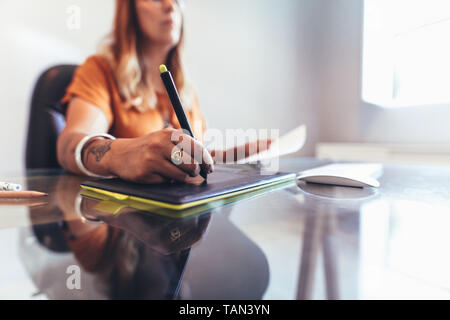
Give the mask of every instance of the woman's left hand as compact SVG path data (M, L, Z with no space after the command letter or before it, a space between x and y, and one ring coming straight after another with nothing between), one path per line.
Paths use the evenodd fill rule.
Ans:
M271 139L261 139L225 150L214 150L210 152L215 164L226 163L232 163L246 158L263 151L268 150L273 140Z

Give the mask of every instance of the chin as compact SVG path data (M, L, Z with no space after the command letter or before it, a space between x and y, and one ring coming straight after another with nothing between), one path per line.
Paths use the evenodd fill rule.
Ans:
M172 32L161 32L156 36L148 36L147 39L152 43L156 45L168 46L172 48L176 46L180 41L181 38L179 33L171 31Z
M172 49L173 48L178 45L179 41L179 39L166 39L162 41L160 41Z

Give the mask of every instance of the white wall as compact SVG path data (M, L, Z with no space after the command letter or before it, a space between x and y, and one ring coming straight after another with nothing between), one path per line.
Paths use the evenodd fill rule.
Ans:
M218 1L196 0L188 2L186 17L187 24L186 65L199 92L201 106L211 128L279 128L282 133L301 123L309 124L309 140L302 154L312 154L316 132L315 119L311 91L314 71L310 67L309 60L316 54L309 49L315 38L310 35L308 25L311 21L308 11L310 7L316 5L311 1L287 0L238 0ZM22 0L1 0L0 5L0 38L2 45L0 49L0 127L3 133L0 137L1 154L8 157L0 157L0 171L15 171L22 167L24 160L24 145L28 120L28 112L32 89L38 76L45 68L58 63L80 63L89 55L95 52L99 39L108 32L112 22L114 1L110 0ZM81 8L81 29L71 31L66 25L69 15L66 11L71 4Z

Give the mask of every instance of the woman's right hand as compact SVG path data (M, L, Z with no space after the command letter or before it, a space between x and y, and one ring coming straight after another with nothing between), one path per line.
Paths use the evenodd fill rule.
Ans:
M100 138L93 138L86 143L82 153L83 164L89 171L102 176L115 175L126 180L144 183L157 183L169 180L175 180L190 183L199 183L201 178L189 178L198 176L201 168L206 172L211 172L213 168L213 161L211 156L201 143L178 130L166 128L138 138L107 140ZM71 172L78 174L82 173L75 160L75 152L78 144L85 136L108 131L109 127L106 116L99 108L80 98L72 98L66 116L66 127L58 138L58 160L62 167ZM176 146L183 148L181 164L177 165L171 161L171 156Z
M180 130L166 128L138 138L110 140L98 140L91 144L85 149L84 154L85 164L88 169L93 162L102 162L107 168L110 173L126 180L143 183L161 183L159 182L174 180L182 182L187 182L189 178L198 176L202 168L205 172L210 173L214 170L212 157L206 149L200 142L185 134ZM171 159L172 152L179 150L176 148L182 149L182 154L181 163L177 164L173 163Z

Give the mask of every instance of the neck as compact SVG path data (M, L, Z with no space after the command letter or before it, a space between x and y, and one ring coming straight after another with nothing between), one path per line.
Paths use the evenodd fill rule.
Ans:
M168 54L170 53L171 46L164 45L152 44L151 45L147 43L144 47L144 63L148 71L147 78L154 87L157 92L164 92L164 88L160 75L159 66L162 64L166 64Z

